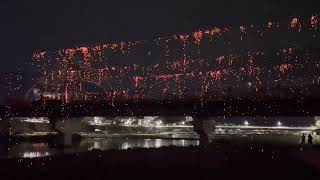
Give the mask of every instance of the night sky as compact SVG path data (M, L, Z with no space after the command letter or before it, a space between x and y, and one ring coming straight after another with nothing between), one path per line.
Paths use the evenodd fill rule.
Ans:
M170 34L185 32L217 25L238 25L242 23L249 23L262 22L270 19L277 20L286 20L294 16L308 16L319 13L320 5L319 0L235 0L199 0L195 1L183 0L176 1L170 0L153 1L149 0L111 0L105 1L83 0L55 1L31 0L27 1L23 0L19 1L13 0L2 0L0 5L1 35L1 57L0 72L15 72L20 66L26 75L29 73L24 67L25 62L30 61L33 52L41 50L51 50L68 47L95 45L101 43L107 43L111 41L145 39Z

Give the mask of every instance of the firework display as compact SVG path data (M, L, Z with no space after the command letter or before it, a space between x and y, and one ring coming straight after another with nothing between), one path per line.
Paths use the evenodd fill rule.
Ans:
M160 101L164 99L187 99L196 98L205 101L222 100L228 98L242 99L240 98L264 99L285 96L289 98L304 97L320 84L320 55L316 47L308 47L303 39L318 41L318 16L312 15L309 19L296 17L291 18L288 23L284 23L269 21L260 24L256 24L225 27L217 27L147 40L117 42L89 47L79 47L34 53L32 64L37 72L37 85L42 95L48 98L59 99L69 102L75 100L88 100L101 99L111 102L118 100L132 100L151 99Z

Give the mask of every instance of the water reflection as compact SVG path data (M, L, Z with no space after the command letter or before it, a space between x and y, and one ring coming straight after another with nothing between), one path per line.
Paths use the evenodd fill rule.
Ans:
M90 151L95 150L99 150L103 151L113 149L120 150L124 150L132 148L139 148L137 147L146 148L157 148L167 146L179 146L184 147L194 145L199 145L199 140L187 140L165 139L141 139L119 138L110 139L100 138L89 138L87 139L83 139L79 144L75 145L71 148L66 149L62 150L58 150L55 146L51 146L50 144L46 143L24 142L19 143L8 147L7 151L0 151L0 158L35 158L51 156L55 154L64 153L73 153Z
M21 156L20 154L20 157L25 158L35 158L44 157L52 155L50 152L24 152L24 154L23 152Z
M131 148L139 148L137 147L146 148L157 148L167 146L179 146L184 147L194 145L199 145L199 141L197 140L187 140L165 139L114 139L103 139L96 138L94 139L83 139L78 147L73 147L78 151L97 150L103 150L114 149L123 150Z
M56 151L55 149L50 147L48 143L43 143L27 142L24 142L13 145L11 145L8 149L8 158L17 158L15 157L24 158L36 158L50 156L56 153Z

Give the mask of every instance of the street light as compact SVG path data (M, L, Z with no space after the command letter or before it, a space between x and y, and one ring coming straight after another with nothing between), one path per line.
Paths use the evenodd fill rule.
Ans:
M277 123L277 126L282 126L282 124L279 120Z
M244 125L247 126L249 125L249 122L248 121L244 121Z

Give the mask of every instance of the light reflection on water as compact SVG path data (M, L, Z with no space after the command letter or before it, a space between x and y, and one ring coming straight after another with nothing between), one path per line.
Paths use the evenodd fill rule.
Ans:
M49 152L24 152L24 154L23 152L21 156L20 154L20 157L25 158L30 158L45 157L49 156L52 154Z
M44 143L28 142L23 142L21 143L15 144L8 147L7 157L10 158L14 158L18 157L23 158L30 158L45 157L53 155L56 151L55 149L50 147L48 143ZM1 154L4 152L0 152ZM0 157L4 157L3 155Z
M194 146L199 145L199 141L197 140L186 140L166 139L84 139L86 140L82 140L80 144L75 150L81 151L92 150L102 150L115 149L122 150L141 147L142 148L157 148L167 146L176 146L185 147L193 145Z
M10 146L6 152L2 150L0 152L0 158L34 158L51 156L55 154L64 153L73 153L90 151L95 150L99 150L103 151L113 149L120 150L124 150L132 148L157 148L167 146L176 146L185 147L193 145L194 146L199 145L199 140L187 140L165 139L131 139L125 138L121 139L121 138L117 139L91 138L89 139L84 139L79 143L70 148L62 150L58 150L57 148L46 143L24 142L13 145Z

